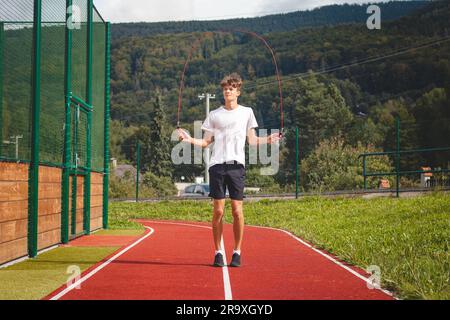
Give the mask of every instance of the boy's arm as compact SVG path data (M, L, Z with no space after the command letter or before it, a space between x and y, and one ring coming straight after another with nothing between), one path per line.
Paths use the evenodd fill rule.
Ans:
M252 145L271 144L275 142L280 140L279 134L275 133L269 136L263 137L258 137L256 136L256 132L254 128L250 128L252 129L249 129L247 134L248 142L251 146Z
M192 137L183 130L182 129L178 129L179 136L182 141L195 145L205 148L209 146L214 140L214 136L212 132L206 130L203 139L196 139Z

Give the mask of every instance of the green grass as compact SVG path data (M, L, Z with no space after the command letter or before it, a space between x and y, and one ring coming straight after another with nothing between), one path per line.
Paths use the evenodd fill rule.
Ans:
M139 229L111 229L101 230L99 231L94 233L94 235L116 236L139 236L143 234L144 230L144 229L141 224Z
M35 300L43 298L67 282L68 278L74 275L67 273L68 267L74 265L79 267L82 272L94 264L116 251L119 247L60 247L39 255L34 259L30 259L0 270L0 300Z
M274 227L287 230L319 247L328 251L345 261L365 269L372 264L380 267L383 287L393 291L402 299L450 299L449 281L450 277L448 252L450 235L450 195L445 193L436 193L430 195L407 198L377 198L373 199L308 197L298 200L264 200L257 202L245 202L244 213L247 224ZM112 229L133 228L143 228L129 219L142 218L193 221L210 221L212 208L210 201L164 201L156 203L111 203L110 208L110 224ZM231 222L230 205L227 201L225 221Z

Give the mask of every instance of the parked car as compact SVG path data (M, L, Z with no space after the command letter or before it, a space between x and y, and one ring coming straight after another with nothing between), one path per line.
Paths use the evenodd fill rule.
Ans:
M182 193L179 195L182 197L208 197L210 192L209 184L194 184L186 187ZM229 193L227 188L226 193L226 197L229 197ZM245 199L245 194L244 197Z
M183 197L199 197L208 196L210 191L209 186L208 184L194 184L186 187L181 195Z

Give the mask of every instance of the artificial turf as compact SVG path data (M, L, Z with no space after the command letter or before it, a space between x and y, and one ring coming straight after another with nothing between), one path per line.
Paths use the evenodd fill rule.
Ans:
M41 299L49 294L74 277L74 273L67 273L75 266L82 272L111 254L119 248L117 247L59 247L52 250L42 253L35 258L24 261L5 268L0 269L0 300L36 300Z

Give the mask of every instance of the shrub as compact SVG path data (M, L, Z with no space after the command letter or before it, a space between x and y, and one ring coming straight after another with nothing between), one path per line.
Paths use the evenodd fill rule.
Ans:
M173 196L177 194L177 189L172 181L170 177L159 177L151 172L148 172L144 174L142 183L145 187L153 189L158 197Z
M136 194L136 187L135 180L128 178L126 174L123 179L111 174L109 182L109 198L114 199L126 199L135 198ZM148 188L147 186L140 184L139 193L139 198L153 198L157 196L157 192L152 188Z
M362 162L362 158L358 159L359 154L377 151L371 146L366 147L359 143L356 147L345 145L343 137L336 137L327 140L323 140L313 152L305 159L301 163L301 171L302 183L306 190L313 191L326 191L345 190L362 189L364 185ZM393 170L389 158L385 156L368 157L366 167L367 172L390 172ZM380 177L368 177L367 182L367 188L377 188ZM384 177L389 180L392 187L394 180L393 176Z

